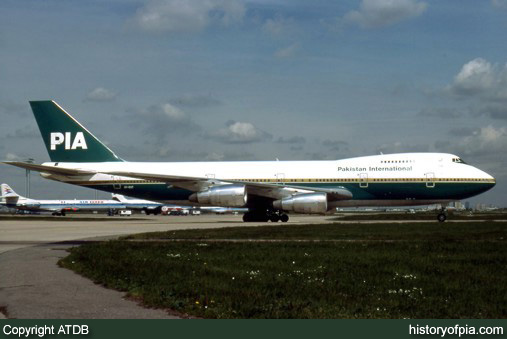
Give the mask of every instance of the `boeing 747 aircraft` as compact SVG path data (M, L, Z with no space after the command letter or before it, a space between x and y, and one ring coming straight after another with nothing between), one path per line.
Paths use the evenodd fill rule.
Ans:
M120 158L54 101L31 101L30 104L44 141L51 161L39 165L20 162L5 162L11 165L40 172L43 177L62 182L165 203L189 205L209 205L227 207L246 207L249 211L243 215L243 221L289 221L286 212L318 214L323 214L338 207L367 206L406 206L436 204L446 204L453 201L469 198L484 192L495 186L495 178L474 166L466 164L459 156L442 153L409 153L378 155L328 161L255 161L227 162L129 162ZM443 210L438 216L438 220L445 221L446 215Z

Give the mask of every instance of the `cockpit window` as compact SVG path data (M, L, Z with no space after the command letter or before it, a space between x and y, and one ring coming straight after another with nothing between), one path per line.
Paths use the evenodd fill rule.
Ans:
M466 162L465 162L460 158L456 157L458 158L453 158L452 161L456 163L466 164Z

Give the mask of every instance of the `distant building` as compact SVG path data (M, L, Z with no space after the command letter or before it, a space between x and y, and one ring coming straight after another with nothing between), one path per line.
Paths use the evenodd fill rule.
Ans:
M482 211L486 210L486 205L483 203L477 203L475 207L475 210L478 211Z

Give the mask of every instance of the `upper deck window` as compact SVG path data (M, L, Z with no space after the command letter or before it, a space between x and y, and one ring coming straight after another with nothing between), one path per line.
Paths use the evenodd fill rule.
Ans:
M416 161L412 160L381 160L380 163L390 163L388 164L393 163L412 163Z

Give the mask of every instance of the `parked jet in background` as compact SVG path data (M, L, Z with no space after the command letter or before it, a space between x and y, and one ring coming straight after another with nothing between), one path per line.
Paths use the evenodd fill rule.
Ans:
M437 204L445 204L477 195L495 187L495 179L483 171L464 162L456 155L441 153L411 153L379 155L328 161L185 162L128 162L120 158L57 104L53 101L31 101L30 103L51 160L41 165L18 162L5 162L22 168L39 171L46 178L76 185L167 203L186 205L194 204L227 207L246 207L249 211L243 215L243 221L288 221L287 212L322 214L339 207L382 206L407 206ZM446 218L445 213L440 213L437 218L443 222Z
M101 210L112 210L125 209L127 204L114 200L61 200L40 200L27 198L19 195L7 184L4 183L0 185L2 194L1 196L0 205L19 210L37 212L52 212L53 215L59 215L64 216L70 212Z

